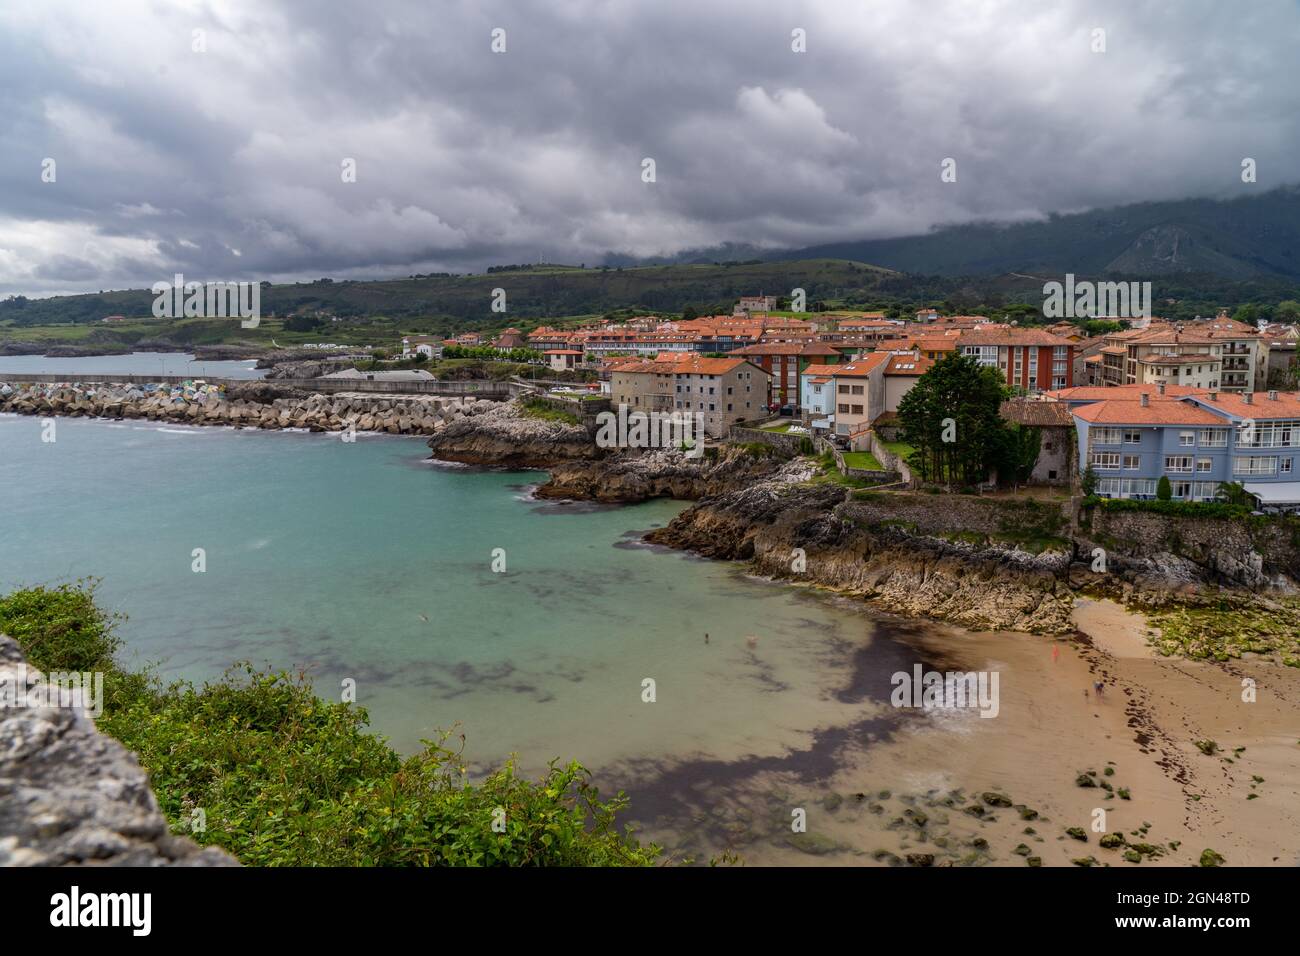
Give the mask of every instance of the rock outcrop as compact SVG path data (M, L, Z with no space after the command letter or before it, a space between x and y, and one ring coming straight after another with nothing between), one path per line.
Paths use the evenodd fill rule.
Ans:
M692 458L677 450L667 449L622 452L598 459L559 462L550 468L551 479L536 491L537 497L580 499L611 503L631 503L658 497L693 500L738 490L777 472L783 466L780 459L769 455L755 454L736 446L725 446L714 453ZM811 475L811 465L804 468Z
M211 385L167 386L123 384L37 385L0 382L0 411L31 415L150 420L190 425L217 425L272 429L295 428L317 432L349 430L412 435L429 435L466 414L480 414L497 406L491 401L416 395L360 393L315 394L257 380L225 387Z
M100 733L84 709L67 700L54 704L40 700L45 678L26 664L16 641L0 634L0 701L11 705L0 707L0 866L120 865L125 866L235 866L239 863L218 848L201 848L191 840L171 833L137 758L118 742Z
M793 463L771 478L731 493L702 501L647 537L653 543L694 551L709 557L748 561L758 573L860 595L891 611L946 620L969 628L1061 633L1070 630L1071 591L1067 580L1071 556L1068 552L1030 553L1012 546L968 544L910 532L902 527L868 523L854 517L852 496L837 484L804 484Z
M593 459L606 453L597 447L588 431L582 426L525 415L518 402L498 403L481 401L466 404L450 412L428 443L434 459L483 466L515 468L549 468L571 459Z

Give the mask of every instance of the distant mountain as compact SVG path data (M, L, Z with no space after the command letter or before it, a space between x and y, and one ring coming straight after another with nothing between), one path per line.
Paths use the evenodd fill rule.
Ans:
M979 224L943 228L924 235L905 238L834 243L767 254L768 259L836 258L854 260L920 275L973 276L1013 273L1099 275L1109 273L1154 277L1196 272L1237 280L1260 276L1300 277L1300 187L1283 187L1254 197L1222 201L1201 200L1143 203L1071 215L1054 215L1044 222L1011 225Z

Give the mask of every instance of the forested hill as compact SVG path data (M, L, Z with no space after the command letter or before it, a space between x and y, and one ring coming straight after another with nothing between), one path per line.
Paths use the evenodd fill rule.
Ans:
M378 281L337 281L323 279L308 283L264 285L261 294L261 313L280 315L318 311L342 317L393 317L442 316L462 320L503 317L490 311L494 288L506 290L507 318L531 319L600 313L627 307L672 311L691 306L702 312L724 305L728 313L735 299L746 294L788 295L796 287L805 289L810 307L819 300L856 299L873 294L892 274L864 263L827 260L655 266L635 268L522 267L469 276L437 275ZM14 298L0 302L0 323L21 326L92 322L109 315L149 317L155 295L146 289L37 299ZM199 281L217 281L231 277L185 277Z
M973 225L945 228L917 237L836 243L779 253L784 258L839 258L864 261L908 273L953 276L985 276L1017 272L1088 275L1115 273L1153 278L1186 273L1200 273L1233 280L1268 275L1300 279L1300 187L1287 187L1228 201L1198 200L1142 203L1072 215L1056 215L1043 222L1007 226Z

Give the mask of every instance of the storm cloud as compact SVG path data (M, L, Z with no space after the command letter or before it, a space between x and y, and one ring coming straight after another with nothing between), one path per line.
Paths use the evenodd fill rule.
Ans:
M1300 94L1292 66L1300 41L1300 13L1293 0L1051 3L887 0L777 3L760 0L602 0L366 2L10 0L0 7L0 295L149 286L179 271L196 280L376 277L539 260L595 264L606 254L663 255L730 242L773 248L921 233L936 225L987 219L1013 221L1134 201L1237 194L1300 180ZM1258 184L1240 182L1244 157L1257 162ZM957 182L941 182L941 162L957 162ZM642 182L642 161L655 160L656 182ZM505 53L492 51L493 30L504 30ZM806 53L792 50L794 30L806 34ZM346 160L355 161L355 182L343 181Z

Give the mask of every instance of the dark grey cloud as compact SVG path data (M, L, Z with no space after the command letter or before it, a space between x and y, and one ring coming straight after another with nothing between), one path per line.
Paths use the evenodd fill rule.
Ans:
M543 2L215 0L182 4L17 0L0 7L0 295L143 286L181 271L197 279L365 276L473 268L504 261L598 262L605 252L658 255L728 242L777 247L918 233L938 224L993 218L1011 221L1138 200L1235 195L1300 179L1300 96L1291 65L1300 42L1300 12L1293 0L1131 2L841 2L547 0ZM1259 183L1245 187L1238 176L1243 156L1258 161ZM957 183L940 182L940 161L957 159ZM656 160L657 183L641 182L642 158ZM491 30L506 29L506 53L491 52ZM806 30L807 53L791 52L793 29ZM343 159L356 160L357 182L341 181ZM40 181L45 158L56 160L56 182ZM1092 52L1093 29L1106 31L1106 53Z

